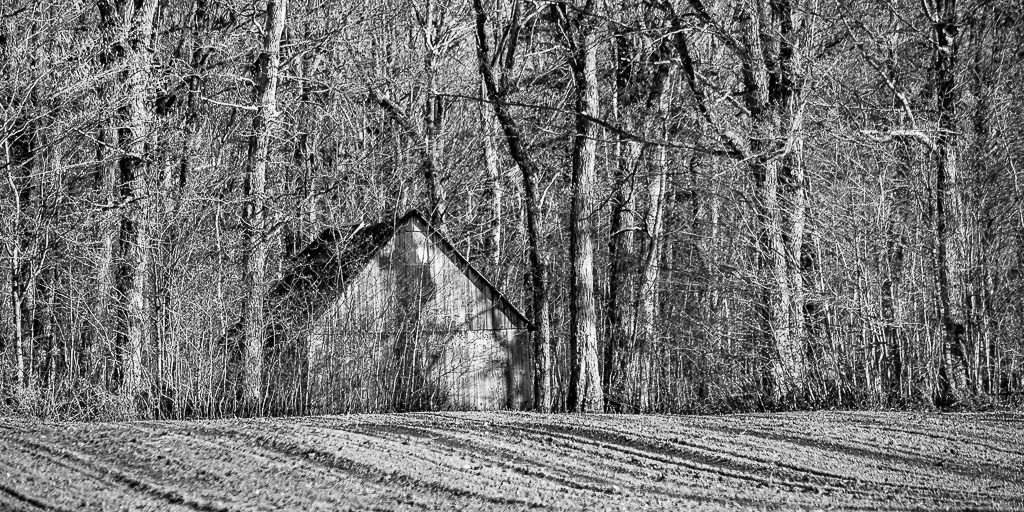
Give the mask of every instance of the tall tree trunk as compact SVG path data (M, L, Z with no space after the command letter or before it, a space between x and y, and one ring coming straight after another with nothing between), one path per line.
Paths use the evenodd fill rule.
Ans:
M635 398L638 409L644 413L652 408L651 396L653 383L652 361L658 309L658 286L660 279L661 249L663 242L664 216L668 179L668 154L666 146L655 147L656 155L648 181L648 208L644 220L646 235L639 275L639 302L637 327L639 344L634 363L636 377ZM656 113L656 132L664 139L668 138L667 118L669 106L668 90L671 86L671 76L664 65L659 65L647 103L648 110Z
M114 294L115 254L117 250L117 212L112 209L118 198L116 188L117 174L108 161L108 146L114 137L108 127L104 126L97 129L96 165L99 169L98 184L106 207L98 216L101 245L96 277L97 284L96 295L96 303L93 309L96 324L92 334L88 353L84 355L83 368L92 370L93 376L99 368L99 380L109 389L112 384L108 367L108 359L102 355L114 352L117 327L115 323L115 316L119 306Z
M288 175L285 179L286 193L294 198L290 213L283 226L284 257L292 258L299 254L317 223L316 184L324 165L318 148L320 131L317 126L318 121L317 110L322 106L314 80L323 61L323 56L314 50L302 55L299 65L301 90L296 117L295 134L294 165L288 167ZM290 353L278 352L276 383L279 389L288 382L291 390L289 401L283 401L284 395L274 401L276 406L284 406L287 410L301 413L307 403L309 375L307 347L304 343L297 346L291 344L285 349ZM314 35L307 22L305 30L305 40L312 40Z
M33 169L37 144L34 123L19 121L15 122L10 134L3 138L3 153L5 166L9 171L7 184L14 203L13 233L10 239L10 287L7 291L12 314L10 329L15 354L15 385L29 388L33 375L31 361L34 331L36 275L38 271L33 263L38 244L35 229L29 221L32 211L34 182Z
M244 320L245 324L242 353L241 400L248 413L261 413L262 399L261 395L264 355L263 351L266 333L265 305L266 285L266 261L269 250L267 215L267 172L272 125L277 117L277 86L280 62L280 45L286 17L287 0L267 0L263 44L257 60L254 95L257 103L255 115L252 122L253 134L250 139L245 181L246 208L245 215L245 272L244 276L246 295Z
M803 279L800 262L805 204L803 197L803 176L793 152L799 141L800 64L792 18L792 4L787 0L757 2L745 15L743 39L749 54L744 63L743 76L748 92L746 102L754 126L749 145L753 157L749 163L756 189L755 210L760 230L758 244L759 266L764 288L760 305L764 347L768 361L767 384L776 403L800 398L806 389L807 368L802 297Z
M569 385L569 409L578 412L603 412L604 403L599 366L593 267L593 221L596 187L596 167L597 127L592 120L599 117L599 99L597 87L597 35L594 29L594 0L588 0L580 11L573 63L573 69L576 88L576 127L573 147L572 170L572 203L570 215L570 263L571 267L570 302L571 321L570 348L572 373Z
M941 317L944 334L942 341L942 358L940 368L940 400L947 403L960 402L968 398L966 343L968 324L965 317L966 226L964 221L963 180L958 174L957 158L956 103L959 95L956 89L955 69L957 56L958 21L955 0L935 0L923 2L933 26L934 56L933 70L938 120L938 131L935 138L936 200L935 216L937 268Z
M972 207L982 213L975 224L980 242L976 249L977 258L971 266L975 271L971 277L972 293L969 322L977 327L969 335L976 359L972 365L973 375L970 379L973 394L993 394L998 362L993 364L995 333L998 323L995 318L998 271L995 261L999 252L999 225L996 205L1004 203L1004 198L996 196L988 200L979 199ZM995 189L1000 181L1001 169L989 158L998 148L998 138L993 137L996 119L994 93L999 87L999 66L993 64L1000 61L1005 53L991 24L993 17L993 6L982 6L973 14L980 20L975 28L971 91L976 100L972 114L973 153L971 174L977 177L979 190ZM974 197L966 189L966 197Z
M646 235L636 252L640 257L640 263L636 273L638 284L633 315L635 319L633 336L637 340L629 349L627 356L627 396L639 411L651 410L652 362L656 318L659 308L657 293L660 271L664 205L666 197L668 154L664 146L652 147L656 156L648 167L650 171L647 176L648 208L644 216L644 231ZM669 105L667 92L671 79L669 66L665 63L669 46L662 44L645 49L646 66L650 68L641 80L649 85L633 94L643 98L642 107L635 115L643 120L637 123L646 138L668 139L667 113Z
M890 199L891 205L886 226L886 245L884 274L881 286L882 329L886 352L885 387L889 403L896 403L900 398L903 373L902 347L906 335L900 325L903 321L899 305L899 299L903 289L907 243L907 235L904 230L904 226L910 219L907 209L910 204L908 176L912 161L912 148L904 142L899 142L896 149L897 157L894 190Z
M499 161L494 142L495 128L495 120L486 104L482 101L480 107L480 123L484 144L484 156L490 184L485 195L489 203L489 241L485 245L489 250L490 260L493 265L499 265L501 257L502 227L502 213L503 189ZM487 96L486 85L481 82L481 99L485 100Z
M634 342L634 320L631 307L635 293L634 282L635 178L643 146L641 142L619 135L615 145L615 164L613 172L613 193L610 206L608 256L609 264L606 306L607 331L604 349L603 378L606 408L618 409L625 398L624 370L628 365L628 353ZM613 115L617 123L633 133L636 129L635 103L640 79L632 71L633 46L630 42L630 34L615 26L613 53L616 64L616 92L613 98Z
M294 144L294 165L288 166L284 185L286 195L293 198L291 213L284 221L282 241L284 257L293 257L302 250L309 230L315 222L316 214L313 200L315 172L320 166L319 156L316 152L318 131L316 126L317 116L316 111L317 103L314 97L314 78L321 63L321 56L311 51L297 60L300 86L299 106L296 110L293 136ZM307 23L304 36L306 40L311 40L313 36Z
M13 203L13 232L8 240L10 245L10 287L5 290L10 293L10 299L15 355L15 386L36 388L38 366L35 350L40 334L38 327L46 301L39 283L48 244L42 225L45 208L43 188L45 172L39 152L48 145L42 138L46 115L41 115L40 89L42 82L40 64L40 52L30 52L28 59L28 77L10 77L10 81L24 80L13 97L8 96L9 113L16 113L11 124L4 123L6 130L2 135L2 156ZM33 21L28 36L29 49L37 47L42 43L40 21Z
M779 200L779 167L776 163L762 161L754 166L758 196L757 213L761 227L759 246L759 265L763 276L767 278L762 299L764 333L768 338L766 345L770 365L769 386L776 403L800 393L804 385L805 374L805 357L803 348L790 315L794 309L796 300L787 265L787 248L783 238L784 234L782 207ZM760 152L757 144L752 144L754 152Z
M149 281L149 243L146 219L149 202L147 189L148 141L151 118L149 91L152 55L152 39L157 0L146 0L140 3L132 1L118 2L113 8L114 15L105 1L99 3L103 16L117 33L112 39L111 55L124 54L124 80L126 91L125 105L120 111L121 124L117 131L119 156L117 161L116 192L120 214L114 262L116 267L113 280L118 322L116 345L120 355L120 371L119 394L137 401L144 395L142 357L144 346L151 340L150 307L147 289Z
M438 165L440 150L438 139L443 115L443 101L436 93L437 63L437 33L440 29L440 25L435 18L437 14L435 0L426 0L426 14L423 28L426 53L424 60L427 85L423 122L423 140L425 156L423 163L423 171L431 208L429 216L434 227L443 231L445 221L446 201L444 190L439 182Z
M800 108L803 74L799 44L802 36L794 27L792 0L759 0L745 6L742 12L740 38L735 39L727 35L718 37L739 58L744 89L744 105L751 127L747 137L741 137L717 122L709 96L697 74L684 30L683 18L666 2L665 7L674 31L673 43L680 57L681 67L706 127L716 129L726 147L726 154L745 161L754 185L753 208L758 227L756 247L761 290L757 305L765 362L762 382L776 403L802 396L807 386L806 331L803 297L803 272L801 260L806 202L805 180L801 164L794 151L799 145L801 119ZM716 24L710 13L699 2L691 2L696 17L705 23ZM809 31L814 21L805 18L802 30Z
M604 358L604 390L606 406L616 408L624 399L624 371L628 363L626 359L635 339L632 305L635 293L634 286L634 223L635 197L633 188L635 169L643 146L637 141L618 141L617 148L618 155L615 176L615 191L612 196L609 226L609 264L606 312L608 331L606 335Z
M534 354L534 407L541 412L549 412L552 408L551 386L552 380L551 369L550 323L547 294L547 272L540 248L538 178L539 171L530 154L522 144L521 131L515 120L510 114L504 100L504 91L499 91L490 63L491 59L487 38L487 20L481 0L474 0L473 5L476 16L477 53L479 69L484 81L485 87L496 117L503 130L510 155L522 173L532 300L530 305L534 331L532 335Z
M663 214L667 184L667 150L663 147L658 147L654 170L649 178L648 191L649 205L645 217L646 237L640 271L639 301L637 329L638 346L631 364L635 378L634 399L639 412L647 412L651 410L652 369L653 343L656 336L655 326L658 304L658 286L660 279L660 267L663 226Z

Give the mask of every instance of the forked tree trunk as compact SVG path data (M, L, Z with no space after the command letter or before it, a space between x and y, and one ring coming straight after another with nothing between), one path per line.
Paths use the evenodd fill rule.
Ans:
M539 225L540 208L537 190L538 169L530 154L522 144L521 131L515 120L510 114L504 101L503 91L499 91L490 63L491 59L487 38L487 20L481 0L473 0L473 6L476 16L477 53L479 70L483 79L488 98L504 134L511 158L515 161L522 174L531 288L531 315L535 330L532 334L534 357L534 404L536 409L542 412L548 412L552 409L550 326L547 295L547 269L541 253Z
M768 362L767 385L776 403L800 399L807 388L807 371L805 325L802 298L803 277L800 262L805 204L800 163L792 153L799 143L800 116L799 107L802 80L797 37L793 23L793 6L789 1L771 2L766 1L755 2L745 14L743 40L749 52L744 68L744 82L749 93L746 100L753 127L749 142L752 157L749 164L755 187L755 213L759 227L757 247L763 289L760 307L765 356Z
M280 62L280 44L285 22L287 0L267 0L263 43L257 62L254 93L257 103L256 113L253 119L253 134L250 139L245 181L246 206L245 211L245 272L244 276L246 295L244 321L245 325L242 352L241 398L246 412L259 413L262 401L261 391L264 357L263 349L266 333L265 305L266 285L266 261L269 250L267 215L267 167L272 125L277 117L276 102L277 85Z

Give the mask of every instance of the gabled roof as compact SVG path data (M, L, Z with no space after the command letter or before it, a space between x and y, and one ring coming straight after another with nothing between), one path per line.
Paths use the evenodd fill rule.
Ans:
M383 249L399 230L412 222L479 288L492 298L497 308L515 324L525 329L535 330L528 319L488 280L465 258L443 234L435 228L417 210L410 210L398 219L367 226L363 225L326 229L297 255L293 270L271 287L271 296L287 304L282 312L293 318L299 317L316 318L340 295L351 280Z

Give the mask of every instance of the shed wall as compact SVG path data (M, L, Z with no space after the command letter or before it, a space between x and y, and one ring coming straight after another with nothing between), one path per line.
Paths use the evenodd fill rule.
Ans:
M380 250L347 286L343 294L318 317L309 334L310 404L313 409L334 410L475 409L524 408L532 405L532 371L528 331L504 312L493 289L469 277L412 222L400 228L393 239Z

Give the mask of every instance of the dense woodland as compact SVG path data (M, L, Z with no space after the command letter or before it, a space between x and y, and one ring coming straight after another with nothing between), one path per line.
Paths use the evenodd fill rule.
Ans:
M563 411L677 412L810 407L982 407L1024 393L1024 93L1024 13L1009 0L577 0L572 2L529 0L8 0L0 4L0 394L4 410L71 418L274 414L267 397L274 361L266 356L267 290L316 234L328 227L389 219L417 207L532 320L537 409ZM242 326L237 343L224 341L235 324Z

